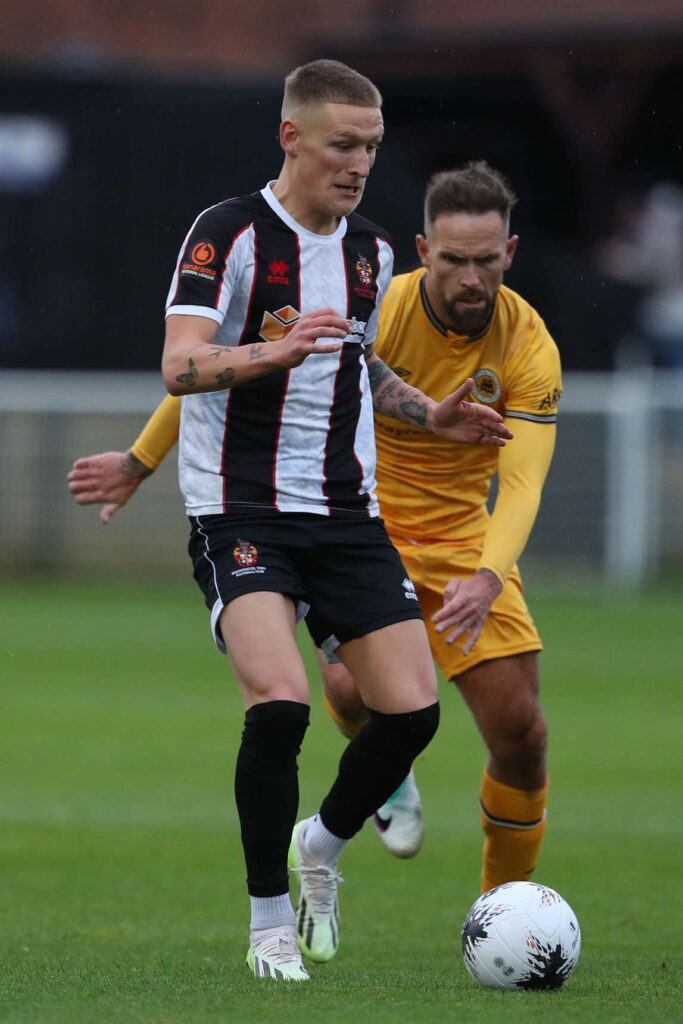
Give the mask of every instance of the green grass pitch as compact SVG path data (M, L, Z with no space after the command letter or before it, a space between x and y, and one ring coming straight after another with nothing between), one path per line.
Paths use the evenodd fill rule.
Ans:
M2 670L0 813L0 1020L20 1024L231 1024L271 1022L278 1024L497 1022L683 1022L683 650L680 590L653 590L636 599L606 598L595 592L537 594L531 605L547 644L541 667L551 741L551 798L548 834L537 877L565 894L584 929L582 958L573 979L558 993L504 993L479 989L463 970L458 928L477 891L480 842L476 797L483 758L478 738L458 695L444 685L441 733L416 765L428 820L425 847L414 862L394 861L368 826L344 854L341 951L331 964L312 968L312 984L279 986L252 978L245 968L247 904L232 789L232 769L243 712L223 659L213 650L200 594L189 581L150 586L4 581L0 586ZM314 668L312 721L301 760L302 813L312 813L333 775L342 744L321 705Z

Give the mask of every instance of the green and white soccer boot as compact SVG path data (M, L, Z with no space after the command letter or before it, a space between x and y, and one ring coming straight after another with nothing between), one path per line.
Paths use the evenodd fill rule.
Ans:
M338 949L340 937L340 918L337 892L338 884L344 880L334 868L313 862L307 853L304 840L307 826L312 819L305 819L294 826L288 860L290 870L298 877L298 900L296 914L299 947L303 955L316 962L323 963L329 961Z
M251 933L251 942L246 959L251 972L258 978L267 978L280 981L307 981L311 978L303 964L294 926L288 925L258 930Z
M420 794L416 784L412 769L408 776L394 793L374 815L373 820L382 841L392 854L400 858L409 858L415 856L421 847L424 836L424 825Z

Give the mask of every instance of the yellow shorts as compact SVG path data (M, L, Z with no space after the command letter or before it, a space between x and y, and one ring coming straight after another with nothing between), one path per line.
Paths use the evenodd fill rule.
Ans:
M542 644L525 602L522 582L516 565L512 570L499 596L493 604L476 645L469 655L463 655L462 648L467 640L467 634L449 646L446 642L446 634L437 634L431 619L432 615L442 607L445 587L453 577L466 577L474 574L480 558L481 544L476 542L460 546L451 542L419 542L391 536L401 556L408 574L415 585L424 615L433 657L446 678L450 680L481 662L525 652L542 650Z

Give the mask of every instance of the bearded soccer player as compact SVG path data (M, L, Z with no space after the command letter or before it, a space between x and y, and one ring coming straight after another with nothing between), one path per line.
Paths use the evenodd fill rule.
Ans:
M379 496L387 529L401 553L426 615L432 653L447 679L456 683L472 712L490 754L480 792L481 818L485 834L481 888L531 876L544 834L547 785L545 752L546 729L539 702L538 654L542 645L527 609L516 564L533 525L553 450L561 377L558 352L537 312L501 282L514 257L517 239L509 234L510 213L516 199L502 176L482 162L472 162L461 169L436 175L427 187L424 235L417 238L421 268L392 280L381 312L375 350L396 374L438 399L461 374L475 377L474 399L497 409L515 423L515 443L497 451L454 446L377 414ZM79 502L106 502L100 514L104 523L133 493L141 480L156 468L178 437L179 404L166 398L128 453L107 453L76 462L71 486ZM390 850L402 858L417 854L424 833L419 795L412 773L374 817L379 833ZM330 651L320 654L328 709L345 735L352 737L368 715L351 676ZM485 508L491 481L497 473L500 487L492 515Z
M405 589L406 573L382 526L375 494L373 409L449 440L502 446L511 433L497 412L465 401L471 381L437 403L393 374L372 350L381 301L391 278L392 252L386 233L355 213L382 137L381 96L370 81L337 61L315 61L292 72L286 79L280 138L285 158L279 177L254 194L219 203L197 216L182 245L168 297L162 371L169 393L184 396L179 460L181 485L190 522L190 548L195 578L204 595L216 644L229 654L247 711L234 780L251 911L248 965L257 978L309 980L300 952L319 962L329 960L339 947L338 860L346 844L401 782L438 727L437 687L421 610ZM307 625L317 646L335 644L368 709L365 722L344 751L337 776L317 814L294 827L298 803L297 758L309 718L308 678L295 640L297 611L310 603ZM288 849L290 865L299 879L297 920L288 896Z

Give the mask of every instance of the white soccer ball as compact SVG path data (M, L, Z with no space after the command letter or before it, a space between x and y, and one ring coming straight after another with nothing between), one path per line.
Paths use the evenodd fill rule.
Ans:
M522 881L509 883L493 888L478 898L469 910L462 929L463 962L471 976L482 985L505 989L558 989L571 975L579 959L581 938L578 920L568 903L554 889L538 884Z

